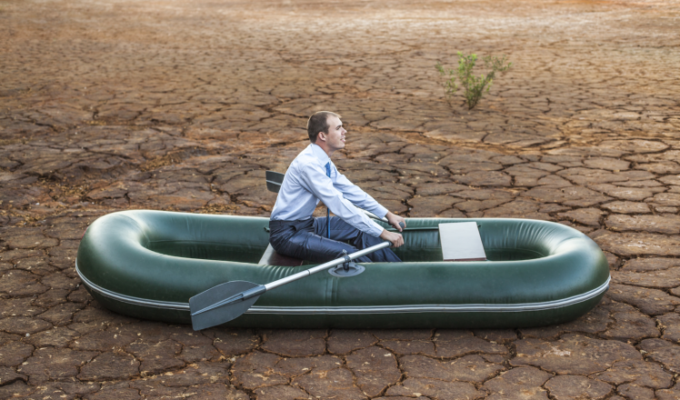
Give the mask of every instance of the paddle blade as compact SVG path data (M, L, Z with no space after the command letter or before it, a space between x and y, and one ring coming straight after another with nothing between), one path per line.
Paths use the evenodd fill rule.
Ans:
M271 171L266 171L266 179L267 189L272 192L278 193L281 187L285 175L277 172Z
M223 305L202 313L196 314L199 311L260 285L245 281L233 281L218 285L194 296L189 299L190 308L192 316L192 325L194 330L200 330L219 325L230 321L240 316L244 313L258 300L259 296L255 296L246 300L241 300Z

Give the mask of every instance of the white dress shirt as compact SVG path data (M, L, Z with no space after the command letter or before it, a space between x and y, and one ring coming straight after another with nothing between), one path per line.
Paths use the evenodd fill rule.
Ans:
M293 160L286 173L270 218L272 220L303 220L311 218L316 205L321 201L337 216L352 226L375 237L379 237L382 232L383 228L357 209L353 204L382 218L387 214L388 210L382 206L373 198L348 180L345 176L340 173L322 148L315 144L310 144ZM330 163L331 177L326 176L326 163Z

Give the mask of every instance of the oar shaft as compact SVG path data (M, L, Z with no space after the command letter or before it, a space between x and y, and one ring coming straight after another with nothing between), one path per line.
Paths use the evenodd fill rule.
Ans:
M278 280L264 285L267 291L286 284L295 281L313 274L330 268L348 261L343 257L325 263ZM376 251L390 246L391 242L384 242L379 244L347 255L349 259L353 260Z
M246 300L263 294L267 291L286 284L300 279L348 261L343 257L328 262L298 273L264 285L259 285L243 292L239 293L203 308L192 312L192 317L229 304ZM389 246L391 242L384 242L379 244L356 252L348 255L349 260L353 260L357 258Z

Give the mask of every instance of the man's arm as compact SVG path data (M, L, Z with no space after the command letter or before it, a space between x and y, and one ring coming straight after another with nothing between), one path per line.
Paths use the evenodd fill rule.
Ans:
M319 166L311 165L301 171L299 182L304 188L312 193L319 199L336 215L354 227L375 237L380 237L384 229L360 211L344 197L342 193L335 188L332 179L326 176L325 171Z
M370 212L381 218L385 217L388 212L386 208L379 204L376 200L346 178L345 176L335 169L337 176L334 183L335 187L342 193L344 197L354 205Z
M338 173L335 185L342 193L346 199L356 206L371 212L377 216L382 218L386 218L391 225L400 232L403 232L400 223L406 224L405 219L390 212L386 208L379 204L376 200L350 181L342 174Z

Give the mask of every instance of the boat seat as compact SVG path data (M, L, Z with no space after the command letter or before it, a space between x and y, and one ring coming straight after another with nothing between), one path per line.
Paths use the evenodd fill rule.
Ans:
M299 266L303 264L303 260L298 258L290 257L278 254L273 248L271 244L269 244L265 251L258 264L261 265L293 266Z

